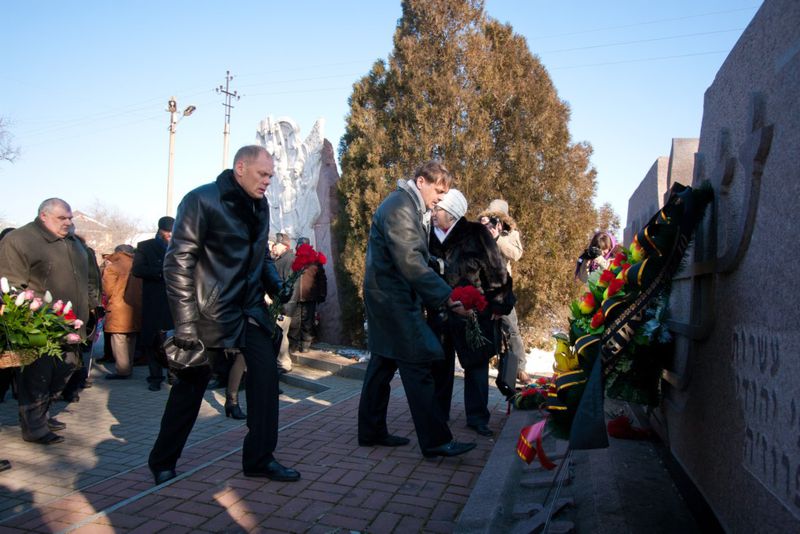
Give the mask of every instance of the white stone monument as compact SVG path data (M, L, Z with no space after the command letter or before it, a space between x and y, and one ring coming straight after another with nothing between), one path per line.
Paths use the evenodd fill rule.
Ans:
M312 246L317 246L314 225L322 212L317 192L324 139L323 135L324 119L318 119L306 139L300 143L299 137L300 129L294 120L288 117L273 118L269 116L260 123L255 140L273 156L275 165L275 174L266 192L270 205L270 234L281 232L288 234L294 240L300 237L308 237L311 241Z

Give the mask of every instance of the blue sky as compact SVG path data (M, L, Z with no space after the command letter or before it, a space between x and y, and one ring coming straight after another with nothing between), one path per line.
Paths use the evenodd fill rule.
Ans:
M58 195L82 211L99 201L152 228L165 210L168 157L168 98L174 94L180 108L195 104L197 111L177 124L175 159L175 200L221 171L224 113L221 96L214 91L229 69L234 76L231 87L241 95L232 112L229 162L237 147L254 142L258 122L267 116L291 116L301 125L303 138L319 116L326 119L325 136L337 147L344 128L352 84L369 70L375 60L388 57L401 8L399 0L256 2L180 1L47 1L4 2L0 36L4 73L0 89L0 115L11 122L11 132L22 153L16 164L0 163L0 182L4 191L0 217L19 225L32 220L40 200ZM609 201L624 220L628 198L657 157L668 154L672 137L699 137L704 93L727 55L761 4L751 0L592 1L486 0L486 14L511 25L548 69L561 98L570 104L572 140L592 143L598 178L597 205Z

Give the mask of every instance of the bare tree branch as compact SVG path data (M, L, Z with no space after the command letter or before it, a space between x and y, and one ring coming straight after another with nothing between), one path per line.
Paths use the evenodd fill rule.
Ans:
M9 123L7 119L0 117L0 161L6 161L13 163L20 154L20 148L13 145L13 137L10 132L9 127Z

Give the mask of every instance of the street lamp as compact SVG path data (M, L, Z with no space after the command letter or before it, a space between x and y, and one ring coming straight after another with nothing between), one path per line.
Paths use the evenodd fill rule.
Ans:
M168 107L166 111L170 112L169 138L169 153L168 168L167 187L166 210L166 214L171 216L175 213L172 206L173 188L174 143L175 134L177 123L184 117L190 116L196 110L195 106L191 105L185 108L183 112L179 115L177 109L177 103L174 95L168 102Z

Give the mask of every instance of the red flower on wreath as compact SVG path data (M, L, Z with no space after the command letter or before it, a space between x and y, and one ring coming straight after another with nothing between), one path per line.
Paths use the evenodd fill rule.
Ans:
M621 251L616 254L611 263L612 267L619 268L627 259L625 252Z
M594 329L600 327L604 322L605 318L603 314L602 310L598 310L596 314L592 318L590 325L590 328Z
M610 298L619 293L625 284L625 280L623 279L616 278L611 281L605 293L605 298Z
M602 272L597 284L600 287L604 288L608 287L609 283L615 278L615 274L609 269L607 269Z
M485 298L476 287L471 285L455 287L451 294L451 299L454 301L460 301L466 310L470 310L475 309L480 312L484 310L488 304Z
M578 307L583 314L589 314L593 312L596 306L596 300L592 292L586 292L582 298L578 301Z

